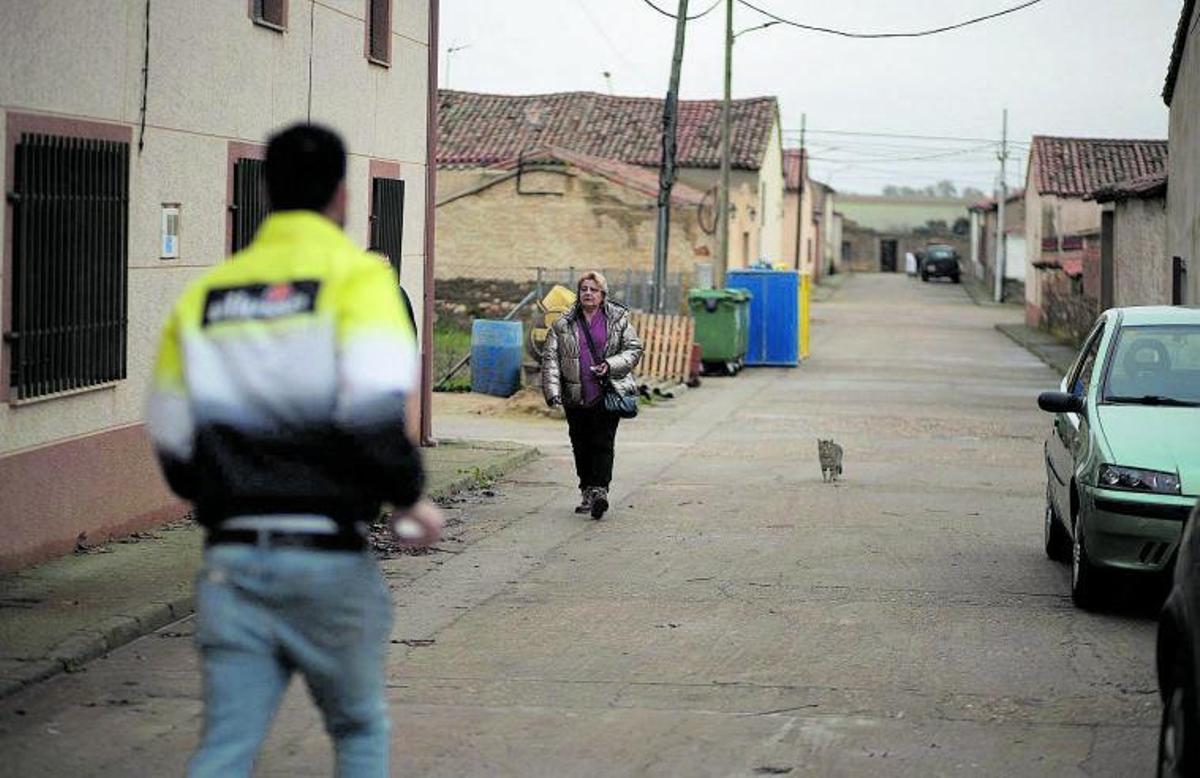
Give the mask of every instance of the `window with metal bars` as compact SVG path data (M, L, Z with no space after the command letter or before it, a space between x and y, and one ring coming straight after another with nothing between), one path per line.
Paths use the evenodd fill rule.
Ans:
M231 253L236 253L249 244L261 223L267 216L269 209L265 188L264 173L265 162L263 160L243 157L234 162L233 177L233 201L229 207L232 213L233 228L232 233Z
M367 0L367 56L370 61L387 66L391 61L391 0Z
M288 0L251 0L251 18L257 23L283 32L287 26L287 16Z
M384 254L399 276L401 265L405 182L400 179L376 177L372 181L372 197L370 221L372 250Z
M4 338L10 350L9 397L20 401L125 379L127 362L129 143L36 133L22 133L14 148L12 204L11 326Z

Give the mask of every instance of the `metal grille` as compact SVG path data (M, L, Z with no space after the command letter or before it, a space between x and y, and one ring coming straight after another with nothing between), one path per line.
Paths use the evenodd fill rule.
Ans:
M368 21L369 57L373 60L383 63L390 63L391 11L391 0L369 0L369 17Z
M387 256L398 276L400 272L402 243L405 182L399 179L373 178L371 228L371 249Z
M126 378L129 143L25 133L15 146L12 203L12 326L5 336L11 350L10 385L17 399L28 399Z
M269 209L266 197L263 175L264 163L261 159L241 158L235 162L234 173L233 202L230 206L233 218L233 223L231 253L235 253L248 245L262 222L266 217Z
M646 270L625 269L599 269L609 282L609 295L613 301L618 302L633 310L651 312L654 298L654 272ZM683 313L687 312L686 295L692 280L688 274L681 272L667 273L663 296L665 314ZM536 267L536 284L540 300L552 285L562 285L574 291L578 279L584 272L594 268L556 268Z

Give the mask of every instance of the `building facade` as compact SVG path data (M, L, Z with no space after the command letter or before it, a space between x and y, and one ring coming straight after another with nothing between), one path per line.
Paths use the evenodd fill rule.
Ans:
M438 189L444 193L467 190L495 172L489 169L547 147L561 149L657 172L661 156L662 100L578 92L537 95L499 95L443 90L439 92ZM760 260L777 263L783 255L784 224L783 156L778 104L773 96L735 100L731 107L733 132L729 228L729 265L736 268ZM680 100L677 136L677 181L692 188L714 203L719 182L721 101L712 100ZM450 278L451 266L439 267L439 277ZM597 230L609 228L597 221Z
M1167 176L1163 174L1116 185L1099 191L1092 197L1102 206L1101 307L1149 305L1170 305L1183 291L1175 288L1171 258L1167 246L1167 194L1169 190Z
M1195 0L1184 0L1162 97L1169 108L1169 186L1167 192L1167 255L1170 259L1175 302L1194 305L1200 303L1200 114L1200 27L1197 23L1198 8Z
M1060 256L1082 247L1087 236L1098 234L1101 228L1101 205L1088 198L1093 192L1119 182L1166 172L1167 141L1051 137L1035 135L1029 157L1025 186L1026 320L1030 326L1043 326L1057 317L1045 309L1049 302L1043 298L1043 287L1050 282L1048 274L1058 273Z
M970 202L966 200L923 197L893 197L853 194L837 194L837 209L843 216L841 244L843 261L850 269L862 272L905 272L905 253L916 253L930 243L952 244L964 259L969 256L968 209Z
M472 173L469 187L440 191L437 212L439 228L437 238L438 272L445 278L529 280L537 267L652 271L657 229L657 175L651 170L552 147ZM713 202L705 202L704 193L678 181L672 191L668 272L690 274L696 262L711 263L713 251Z
M184 286L249 240L267 208L258 181L266 136L280 127L308 118L341 132L349 147L347 234L389 255L423 325L427 290L426 209L429 99L437 0L261 0L215 3L163 0L46 0L0 4L6 44L0 52L0 116L6 141L1 160L11 196L3 211L2 317L4 330L0 390L0 570L10 570L178 516L184 511L161 481L142 427L145 394L162 322Z

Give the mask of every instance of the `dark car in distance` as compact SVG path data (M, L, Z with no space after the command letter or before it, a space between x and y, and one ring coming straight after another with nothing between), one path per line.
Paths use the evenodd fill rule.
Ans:
M1200 565L1200 530L1196 526L1200 511L1199 503L1186 522L1175 563L1172 587L1160 616L1157 641L1157 670L1163 707L1160 729L1157 774L1163 778L1200 775L1200 688L1197 683L1200 673Z
M958 251L951 246L943 244L929 244L921 253L919 272L922 281L928 281L932 278L939 277L949 277L953 283L960 283L960 268Z

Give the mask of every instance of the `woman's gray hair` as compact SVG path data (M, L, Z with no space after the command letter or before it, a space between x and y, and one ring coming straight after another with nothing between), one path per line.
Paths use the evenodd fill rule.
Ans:
M578 296L580 288L585 280L592 280L597 284L604 295L606 299L609 292L609 286L607 280L603 274L598 271L587 271L581 275L576 284L576 292Z

